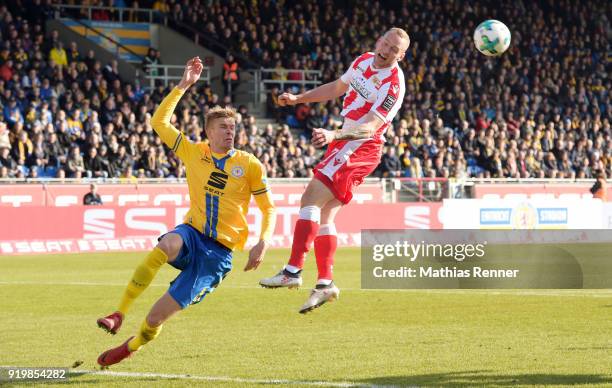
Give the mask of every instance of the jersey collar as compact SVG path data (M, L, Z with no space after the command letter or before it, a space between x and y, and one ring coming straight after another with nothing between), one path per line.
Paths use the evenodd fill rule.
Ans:
M212 159L214 163L216 168L220 170L224 170L225 164L227 160L235 154L235 149L230 149L227 154L220 158L216 158L213 154L212 150L210 150Z

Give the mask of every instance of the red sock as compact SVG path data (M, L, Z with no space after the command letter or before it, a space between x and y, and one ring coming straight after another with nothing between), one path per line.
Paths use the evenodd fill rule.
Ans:
M320 235L315 238L314 243L315 253L318 272L318 280L323 279L332 280L333 278L332 272L333 268L334 258L337 246L337 235Z
M310 249L319 229L319 224L309 220L299 219L296 223L290 259L288 264L301 269L304 263L305 255Z

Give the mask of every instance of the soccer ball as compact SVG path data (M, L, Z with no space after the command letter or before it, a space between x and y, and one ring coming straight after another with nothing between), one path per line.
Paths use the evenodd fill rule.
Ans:
M511 39L511 33L505 24L497 20L490 19L485 21L478 25L474 32L474 37L473 37L476 48L483 54L487 56L499 56L508 49Z

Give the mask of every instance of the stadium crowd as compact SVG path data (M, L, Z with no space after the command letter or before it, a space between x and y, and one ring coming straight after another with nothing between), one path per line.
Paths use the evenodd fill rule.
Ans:
M82 56L75 42L65 46L55 30L45 36L40 24L27 19L28 15L14 15L4 6L0 6L0 32L3 41L0 53L0 177L32 178L45 177L73 178L90 177L118 177L129 179L148 177L184 177L184 168L179 159L163 145L150 126L150 119L157 105L168 91L163 87L147 92L121 80L116 60L105 65L96 59L93 50ZM309 176L309 169L316 160L314 148L303 139L296 141L288 126L257 128L254 117L248 114L244 106L239 106L236 147L250 150L263 161L271 177ZM206 111L214 105L232 105L228 97L220 98L205 84L187 93L173 119L176 126L197 142L204 135L202 119Z
M417 0L390 7L384 1L370 3L366 10L350 1L289 2L264 0L258 3L182 1L138 1L140 7L155 6L177 21L197 26L238 54L245 56L267 68L321 70L324 83L339 78L356 55L372 49L378 35L392 25L405 26L413 40L402 64L407 82L406 98L391 131L387 132L385 152L377 172L378 176L434 177L515 177L592 178L600 171L610 176L612 165L609 37L611 33L608 17L611 5L593 1L545 0L502 3L487 0L470 2ZM104 176L143 177L184 176L184 170L179 160L159 142L149 124L150 116L166 91L161 87L148 93L120 80L116 63L101 64L92 52L83 56L74 43L63 44L52 31L45 35L40 23L33 22L33 15L0 7L0 102L3 114L0 120L0 176ZM270 177L308 177L320 154L308 143L309 132L316 127L336 128L341 124L340 100L326 104L280 109L273 103L280 90L272 88L268 100L269 114L279 120L280 125L261 128L245 108L241 106L235 146L253 152L265 164ZM175 125L196 141L203 135L201 117L214 104L231 105L231 97L220 97L204 84L183 98L174 118ZM504 21L513 33L510 50L498 59L488 59L476 51L470 39L475 26L487 17ZM299 80L300 72L288 73L287 80ZM280 71L272 79L281 79Z

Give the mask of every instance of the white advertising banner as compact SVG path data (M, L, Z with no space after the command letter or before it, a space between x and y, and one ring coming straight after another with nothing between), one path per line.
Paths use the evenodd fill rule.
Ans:
M603 205L603 209L602 213L603 219L602 224L603 222L602 228L607 229L612 229L612 202L604 202Z
M444 201L439 213L439 217L444 229L594 229L609 228L612 223L612 212L608 213L611 217L604 217L604 203L598 199L525 199L521 200L503 199L450 199Z

